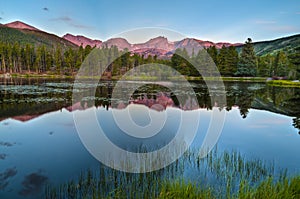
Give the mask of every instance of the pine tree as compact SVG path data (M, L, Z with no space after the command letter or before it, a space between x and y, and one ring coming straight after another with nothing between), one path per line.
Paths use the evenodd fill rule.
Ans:
M64 54L66 66L68 71L72 74L73 72L73 68L75 65L74 61L75 62L76 60L75 59L74 52L72 48L69 48Z
M266 56L258 57L258 66L257 75L261 77L271 77L273 74L273 69L274 57L272 55L268 54Z
M218 52L217 48L214 46L212 46L208 48L207 51L207 52L211 57L215 63L216 64L217 64L217 60Z
M235 47L234 46L226 47L225 48L224 44L217 55L217 60L216 64L220 73L225 76L232 76L236 73L237 69L237 65L239 60L238 54Z
M13 72L12 68L13 70L13 59L12 52L12 48L10 44L8 44L7 47L7 53L6 51L7 55L8 65L7 63L9 71L11 74Z
M61 47L59 46L57 46L55 51L54 64L55 65L57 74L61 74L62 62L62 56Z
M46 71L50 71L53 64L53 59L52 52L48 52L50 51L46 52Z
M227 48L223 45L219 52L219 53L217 57L217 63L216 63L218 67L218 69L222 76L223 75L228 75L228 65L227 61L228 57Z
M257 67L256 58L254 50L252 43L252 39L248 38L244 45L242 50L240 60L239 58L238 69L236 75L239 76L256 76L257 71Z
M6 73L6 69L5 56L6 58L5 53L6 49L5 48L5 44L1 44L0 42L0 72L1 70L5 73Z
M287 76L287 69L288 63L286 54L282 51L279 51L276 55L274 62L273 71L274 72L274 76Z
M205 77L217 75L218 74L214 74L214 67L211 67L215 64L213 60L210 55L209 56L206 50L199 50L195 59L194 64L197 65L198 69L201 70L198 72L197 70L197 74L201 73L202 77Z
M182 50L183 49L177 48L171 58L171 63L173 67L173 68L178 70L180 65L182 61L182 56L181 58Z
M236 50L235 46L231 46L228 48L227 57L227 65L226 74L230 76L233 76L237 71L237 67L239 60L238 52Z
M293 78L297 78L300 79L300 47L297 47L293 53L288 56L290 57L288 57L290 62L291 62L293 70L295 71L295 75L294 73Z

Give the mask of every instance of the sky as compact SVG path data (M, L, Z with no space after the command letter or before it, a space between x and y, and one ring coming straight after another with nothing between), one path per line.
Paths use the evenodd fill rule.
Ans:
M147 27L153 27L167 30L167 32L177 32L185 37L189 37L216 42L222 42L243 43L249 36L254 41L258 41L269 40L300 33L300 0L187 0L153 0L149 1L137 0L66 0L62 1L54 0L0 0L0 23L4 24L18 20L59 36L69 33L76 35L83 35L95 39L106 40L112 37L120 36L120 33L136 29ZM165 33L156 32L151 35L149 30L142 33L129 34L127 39L133 43L143 42L154 36ZM170 41L179 39L172 35L168 37Z

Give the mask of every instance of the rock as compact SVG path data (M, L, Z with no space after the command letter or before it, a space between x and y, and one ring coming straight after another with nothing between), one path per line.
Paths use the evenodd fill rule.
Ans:
M11 78L12 76L11 77L10 73L5 73L4 76L4 78Z

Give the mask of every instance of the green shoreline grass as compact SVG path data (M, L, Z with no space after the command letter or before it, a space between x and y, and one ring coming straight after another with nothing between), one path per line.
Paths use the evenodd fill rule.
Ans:
M68 190L68 192L65 196L63 188L56 193L55 193L54 189L48 191L47 199L54 198L91 198L95 199L106 198L150 198L165 199L169 198L178 199L190 198L201 199L220 199L218 198L234 199L296 199L300 198L300 176L289 178L281 181L274 182L274 178L270 177L259 183L258 185L254 186L249 185L246 181L241 181L237 193L221 196L214 190L208 187L202 188L191 182L185 182L184 180L166 181L159 184L160 188L157 194L154 190L138 192L142 190L133 190L137 197L128 197L128 193L121 188L117 188L111 192L106 195L102 195L96 187L90 188L97 192L98 194L89 195L81 194L80 197L75 197L78 195L70 193L80 188L74 184L69 184L64 188ZM80 185L83 186L91 186L89 185ZM84 193L88 193L88 191ZM63 197L60 196L64 195Z
M35 73L28 74L24 74L14 73L10 76L17 78L76 78L76 75L72 76L73 75L67 75L49 74L46 73L42 74L33 74ZM223 81L240 81L259 82L265 82L267 78L263 77L221 77ZM151 76L144 76L136 77L134 76L132 77L129 76L125 78L128 80L157 80L158 78L159 77ZM187 80L203 80L203 78L201 77L185 76L183 77ZM99 76L81 76L81 78L99 79L101 77ZM217 81L221 79L218 77L207 77L206 80ZM121 76L114 76L110 79L115 80L117 80L121 78ZM183 78L181 77L172 77L172 80L181 79Z
M271 81L267 81L267 84L272 86L285 87L296 87L300 88L300 82L295 82L288 80L269 80Z
M225 82L247 82L264 83L268 83L266 84L272 86L285 87L300 87L300 82L294 82L290 80L274 80L266 81L266 77L221 77L221 80ZM73 79L77 78L82 79L100 79L100 76L81 76L79 77L67 75L45 74L11 74L12 78L39 78L60 79L58 78L67 79ZM153 76L142 76L140 77L126 77L125 80L130 81L162 81L163 79ZM183 78L188 81L204 81L202 77L198 77L186 76ZM206 81L220 81L220 77L209 77L205 78L205 82ZM172 78L168 78L168 80L178 81L182 81L183 77L170 77ZM111 80L116 81L120 79L120 76L114 76L110 79L104 78L101 79L104 80Z
M72 180L59 186L47 185L45 191L45 198L49 199L80 198L161 198L195 198L220 199L224 198L229 199L250 199L255 198L259 199L300 198L300 176L287 177L287 170L275 169L273 164L256 159L249 160L239 153L234 151L230 152L225 151L219 154L215 149L204 158L200 158L199 152L190 150L183 155L179 160L168 166L160 170L147 173L134 174L118 171L101 165L99 170L82 172L77 180ZM187 168L191 169L193 179L186 178L185 173Z
M296 199L300 198L300 177L294 177L289 180L287 179L274 183L272 178L268 178L256 186L252 187L246 181L242 181L239 185L239 189L237 193L232 195L229 195L225 198L232 199L282 199L286 198L287 199ZM167 182L162 184L162 188L160 193L159 193L157 198L165 199L166 198L195 198L212 199L216 199L219 197L214 194L212 190L208 188L204 189L198 188L195 184L182 182L178 181L179 182Z

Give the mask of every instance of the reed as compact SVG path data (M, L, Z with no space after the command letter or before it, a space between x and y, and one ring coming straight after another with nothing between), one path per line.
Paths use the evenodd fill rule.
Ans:
M49 199L80 198L226 198L230 199L263 198L300 198L300 177L288 177L287 170L282 170L276 171L274 164L265 162L258 159L248 159L237 151L226 151L220 152L215 149L204 158L199 158L199 152L196 150L189 150L178 160L172 164L160 170L146 173L135 174L118 171L101 165L99 169L94 171L90 170L81 173L76 180L72 180L59 186L47 185L45 192L45 198Z

